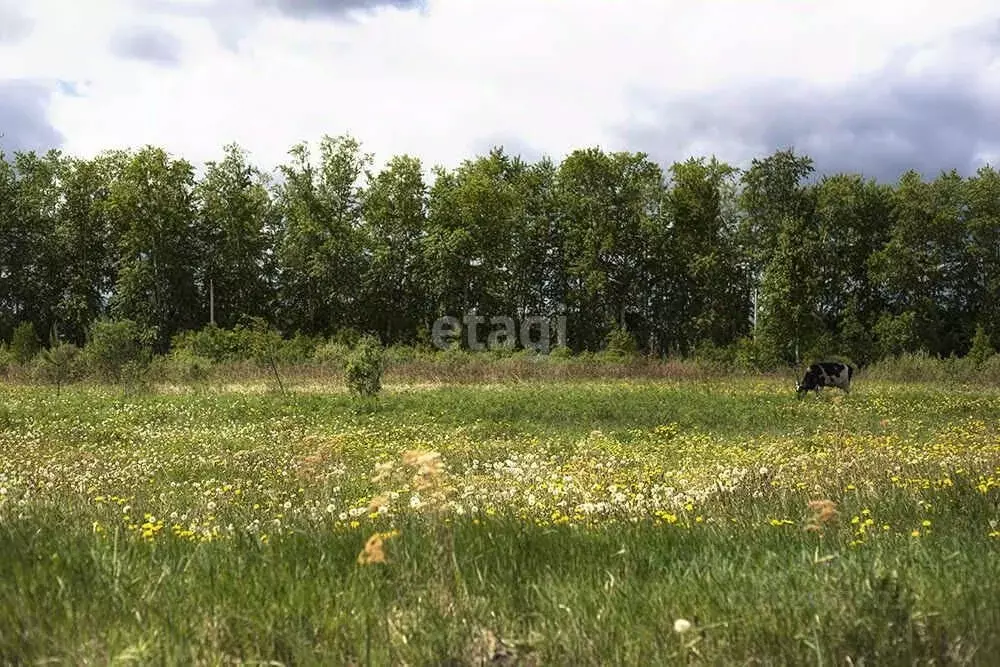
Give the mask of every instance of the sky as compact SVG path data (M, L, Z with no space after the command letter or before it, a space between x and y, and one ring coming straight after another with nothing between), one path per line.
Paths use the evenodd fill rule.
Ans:
M784 0L231 0L0 0L0 148L6 151L59 149L86 158L107 149L157 145L198 165L221 157L224 145L236 141L266 170L286 161L292 145L349 133L380 163L403 152L451 168L498 145L531 161L547 154L557 161L576 148L641 151L664 165L691 157L712 156L744 168L751 159L789 148L812 157L819 173L849 171L892 182L910 167L930 177L953 168L968 176L985 163L1000 167L1000 4L993 0L839 0L835 3Z

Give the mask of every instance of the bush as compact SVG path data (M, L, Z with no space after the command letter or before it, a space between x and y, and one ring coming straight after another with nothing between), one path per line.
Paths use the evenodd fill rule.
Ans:
M553 359L562 360L571 359L573 356L572 350L568 347L564 345L557 345L551 349L548 356Z
M386 366L397 365L408 362L412 362L433 356L433 348L418 347L402 344L395 344L386 348L385 353Z
M971 343L971 347L968 354L969 358L976 367L980 367L984 365L987 360L995 354L995 349L994 349L989 336L982 325L978 325Z
M362 336L357 330L352 327L344 327L335 332L335 333L330 340L332 342L347 346L352 348L358 344Z
M342 343L331 340L318 346L313 354L313 360L317 363L325 367L343 370L351 351L350 347Z
M10 347L11 354L15 362L23 365L31 361L40 350L41 346L33 323L29 321L21 322L14 330Z
M345 368L345 381L350 392L355 395L363 397L371 397L376 395L382 390L381 380L385 365L384 350L380 342L374 336L366 335L360 339L347 360Z
M612 330L607 336L605 340L605 352L622 357L630 357L636 355L638 351L638 346L634 336L623 327L619 327Z
M767 343L766 339L762 338L756 341L749 337L743 337L732 343L733 355L733 363L738 370L756 372L767 372L784 365L773 346Z
M894 316L886 313L880 317L875 327L875 335L879 352L881 358L894 357L902 354L915 352L920 348L916 325L916 317L914 312L909 311L898 316Z
M717 345L710 339L704 339L696 345L693 355L695 360L699 365L706 366L710 368L722 370L729 369L734 365L735 355L735 345L721 347Z
M253 359L261 366L269 368L276 381L279 391L284 394L283 383L278 368L278 360L283 344L283 339L280 333L262 318L258 317L251 317L246 319L237 328L246 344Z
M217 363L227 361L247 359L251 356L243 330L233 330L223 329L211 323L198 331L187 331L177 334L172 341L172 350L184 352L200 358L208 359Z
M294 337L284 342L280 349L279 358L283 363L303 363L313 358L317 349L323 342L321 337L305 335L297 332Z
M0 373L6 373L8 367L14 360L13 354L6 343L0 342Z
M77 358L80 351L78 347L70 343L57 343L50 348L41 352L36 358L34 370L35 377L40 381L55 385L57 394L60 392L61 386L75 378L77 367Z
M168 379L178 382L187 382L202 383L208 379L214 364L212 359L198 355L186 348L173 349L165 361L165 371Z
M84 349L85 355L93 370L102 378L120 383L139 380L148 366L152 358L152 345L156 338L156 328L143 327L134 321L127 319L119 320L101 319L94 322L90 329L90 339Z

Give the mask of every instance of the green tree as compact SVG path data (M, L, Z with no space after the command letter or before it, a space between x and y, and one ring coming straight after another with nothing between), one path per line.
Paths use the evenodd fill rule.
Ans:
M988 359L996 353L989 336L986 331L983 325L979 324L976 328L971 344L968 356L978 367L982 366Z
M214 320L220 327L234 327L243 315L267 316L273 313L273 238L277 222L269 191L269 179L248 161L246 152L236 144L225 146L223 160L207 162L205 174L195 186L194 194L197 202L198 280L201 294L214 298Z
M645 341L652 333L649 312L650 278L646 271L657 254L657 239L666 234L666 222L663 214L664 182L662 170L644 154L620 152L608 154L597 148L574 151L560 164L557 183L560 208L565 221L566 259L569 282L566 298L570 319L569 329L572 344L589 349L599 349L605 336L614 328L626 328Z
M0 328L6 335L17 322L32 321L38 331L46 332L50 329L59 292L58 281L60 269L57 247L53 241L60 193L58 179L61 157L59 151L51 151L42 157L33 152L15 153L12 164L0 159L0 239L0 295Z
M509 277L507 299L513 306L512 315L517 317L532 316L554 317L563 313L566 301L567 275L565 260L565 226L559 210L556 186L557 166L548 158L544 158L519 173L514 185L518 191L516 220L508 228L511 237L508 257Z
M739 224L740 243L747 260L746 266L755 296L755 303L759 305L768 300L767 296L760 293L766 267L771 263L772 257L780 248L782 231L809 220L813 213L813 199L811 191L803 181L814 172L813 161L808 156L796 155L793 149L777 151L764 159L754 159L742 176L741 210L743 214ZM763 314L758 306L754 320L755 333Z
M882 296L892 316L913 313L914 332L921 347L934 355L945 355L965 349L975 315L969 304L976 291L974 265L970 260L968 238L966 188L962 178L955 172L943 173L934 181L926 182L913 170L903 175L893 195L892 228L888 244L872 257L872 275L882 291Z
M339 137L325 136L320 143L318 166L313 166L308 146L300 143L291 149L292 163L280 166L285 181L277 188L277 201L282 219L277 244L279 272L279 303L282 323L288 330L327 335L340 328L358 323L359 298L365 260L360 229L362 191L359 184L364 171L372 162L372 156L362 152L358 141L348 135Z
M424 274L422 248L427 222L427 187L424 182L420 159L404 155L392 158L383 169L376 174L369 172L362 200L364 247L370 254L363 278L364 328L379 332L385 342L413 341L418 327L424 324L429 309Z
M725 345L748 332L749 297L745 272L737 241L733 201L737 169L714 159L693 159L670 167L671 183L666 196L670 223L669 245L664 256L654 256L650 272L664 272L668 263L673 270L669 290L669 312L656 318L672 325L670 336L684 354L693 351L697 344L708 340L714 345Z
M820 276L815 270L814 258L819 256L820 244L816 226L801 218L789 217L784 220L778 232L777 243L764 270L761 285L760 312L763 318L758 330L759 342L774 356L787 362L801 363L801 352L809 348L825 332L819 310L820 298Z
M115 318L134 320L139 326L158 331L155 346L160 352L166 349L173 334L203 322L206 309L195 284L197 261L193 191L193 167L186 161L172 158L161 148L147 147L135 153L120 153L108 157L116 173L111 183L107 207L115 232L118 273L110 306Z
M429 197L428 237L424 248L435 315L458 315L471 310L487 315L514 315L517 305L511 293L513 279L511 261L513 239L523 223L524 208L519 183L528 166L518 158L509 156L499 148L494 148L488 155L465 161L454 171L439 169Z
M1000 339L1000 172L991 167L983 167L967 182L965 190L967 199L968 259L970 265L971 283L969 310L975 313L987 336L995 341Z
M71 341L79 345L83 345L89 325L104 312L106 299L114 284L114 267L112 262L116 243L108 213L107 200L109 193L109 170L105 159L99 157L91 160L67 158L61 162L59 175L61 194L56 220L55 233L51 240L58 260L57 284L58 292L54 315L56 335L59 339Z
M867 333L872 330L883 307L869 273L869 261L889 240L892 202L892 187L864 180L857 174L837 174L822 179L816 188L816 214L819 238L819 255L823 260L814 263L813 270L819 277L818 310L826 332L838 334L841 345L857 363L865 363L874 357L873 341Z

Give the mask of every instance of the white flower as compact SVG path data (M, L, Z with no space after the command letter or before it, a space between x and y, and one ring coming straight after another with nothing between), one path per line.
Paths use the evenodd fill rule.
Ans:
M686 632L691 629L691 624L688 620L681 618L675 620L674 625L674 631L678 633L682 633Z

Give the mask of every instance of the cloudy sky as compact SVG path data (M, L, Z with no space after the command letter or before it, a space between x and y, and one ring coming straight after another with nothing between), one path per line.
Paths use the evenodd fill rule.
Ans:
M644 151L664 164L694 155L715 155L736 165L788 146L811 155L822 172L849 170L892 181L911 166L929 175L954 167L968 174L984 163L1000 164L1000 4L993 0L839 0L833 3L772 0L88 0L0 0L0 147L8 151L57 147L75 155L91 155L104 149L155 144L197 163L218 157L224 144L237 141L265 168L282 162L292 144L350 132L380 161L400 152L449 166L498 144L533 160L543 153L558 159L574 148L598 145L606 149Z

